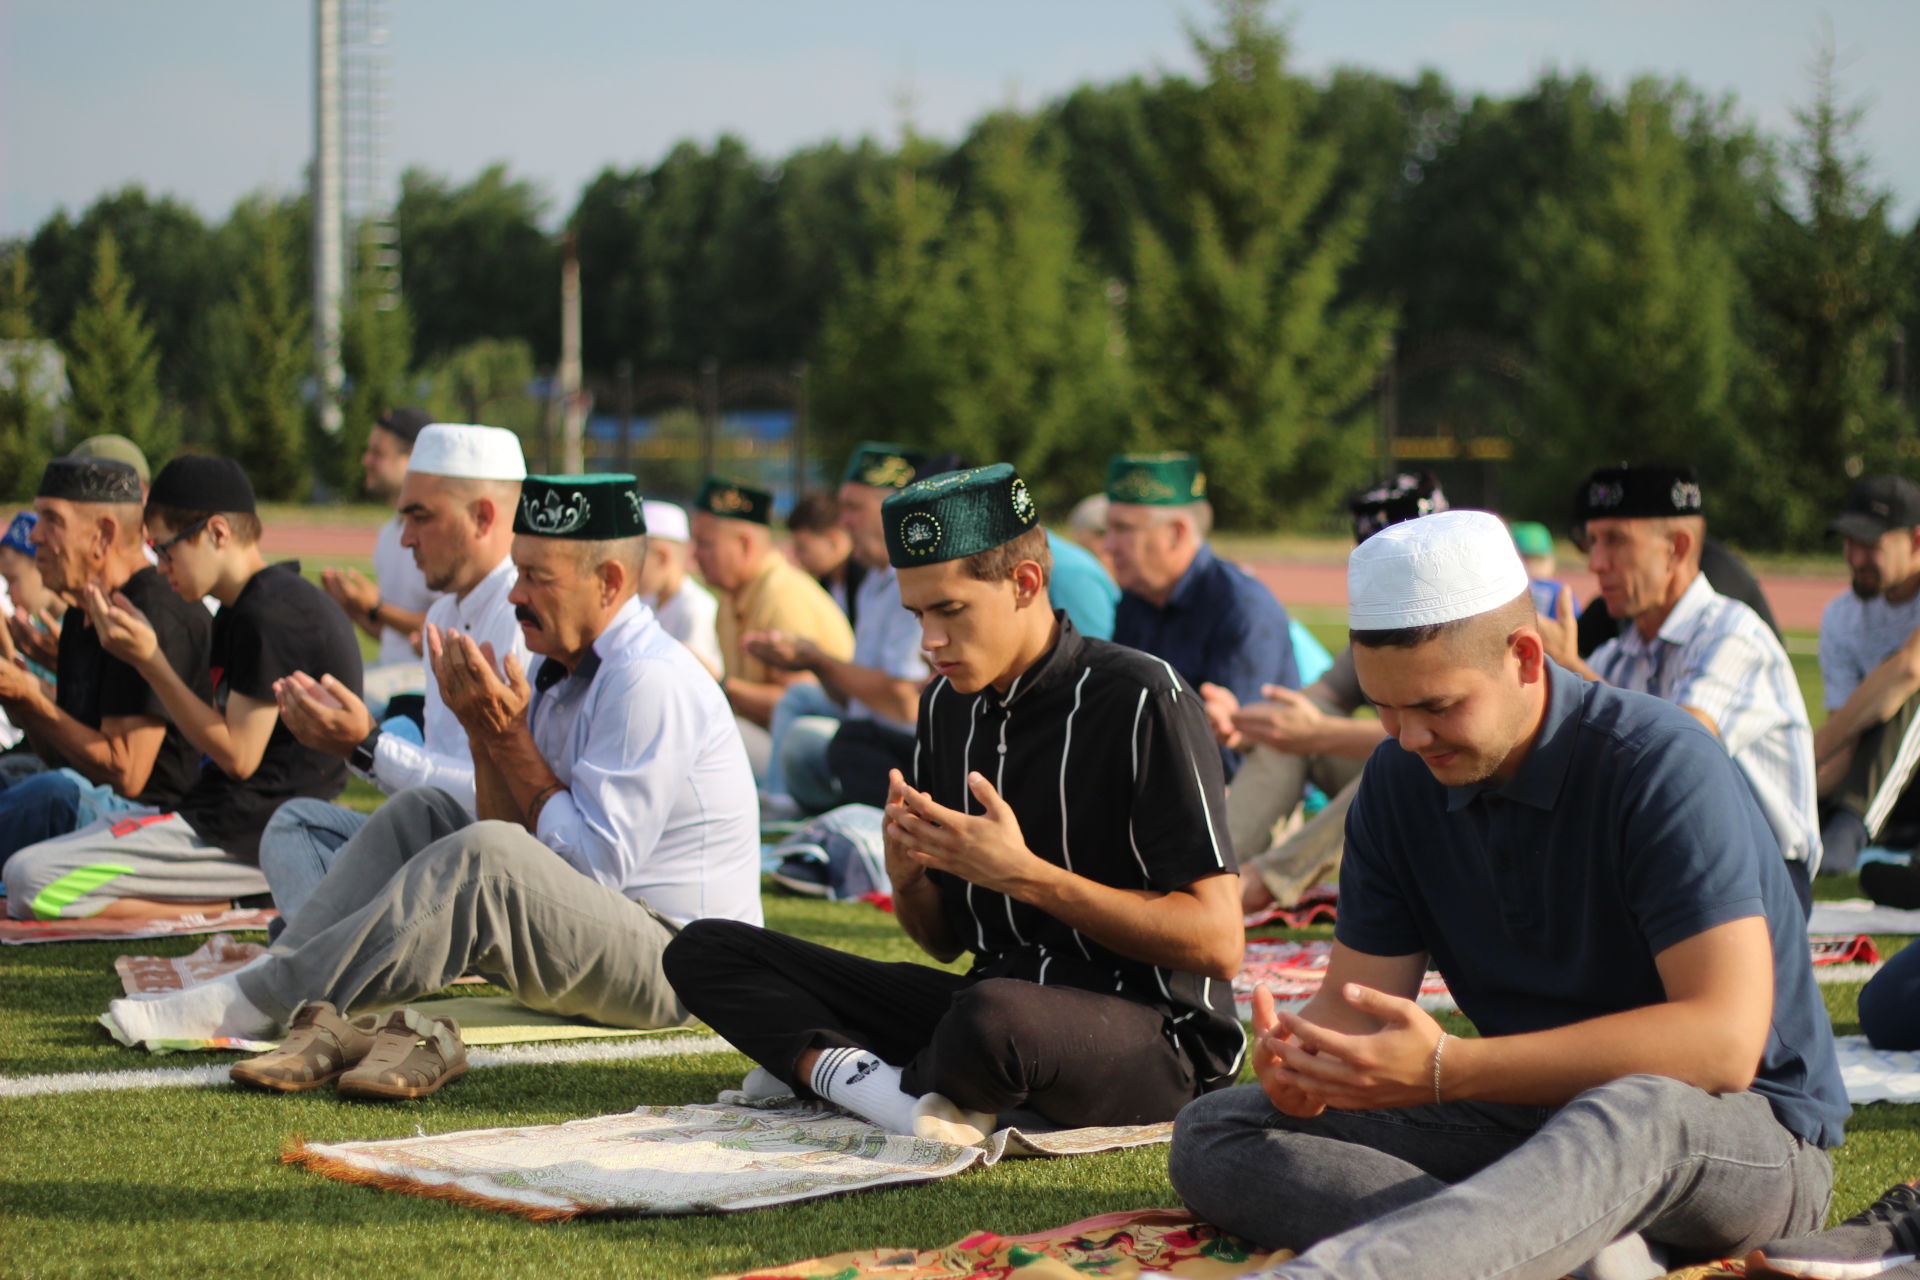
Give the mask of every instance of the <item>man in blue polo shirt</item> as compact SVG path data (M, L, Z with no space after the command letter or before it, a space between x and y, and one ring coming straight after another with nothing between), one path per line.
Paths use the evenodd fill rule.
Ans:
M1260 701L1268 685L1299 689L1300 683L1286 610L1264 585L1236 566L1217 557L1206 540L1212 524L1205 477L1195 456L1183 453L1117 456L1110 462L1107 494L1109 501L1105 546L1122 593L1114 618L1113 641L1163 659L1201 693L1230 775L1238 768L1241 738L1230 717L1242 704Z
M1521 564L1501 523L1483 512L1447 512L1389 528L1356 549L1348 563L1356 675L1391 737L1370 759L1348 821L1335 947L1322 990L1296 1015L1256 998L1258 1083L1199 1098L1180 1115L1169 1173L1188 1205L1212 1221L1261 1243L1306 1251L1272 1273L1290 1277L1557 1277L1593 1259L1619 1265L1636 1254L1644 1275L1687 1261L1727 1256L1821 1225L1832 1189L1829 1159L1848 1112L1826 1015L1812 978L1799 906L1765 817L1721 744L1685 711L1648 696L1583 681L1546 660ZM1480 1036L1451 1038L1413 1000L1431 960Z

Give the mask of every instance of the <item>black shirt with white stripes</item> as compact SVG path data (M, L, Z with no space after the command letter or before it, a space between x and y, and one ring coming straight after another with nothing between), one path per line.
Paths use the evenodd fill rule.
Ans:
M1139 651L1080 635L1059 611L1059 640L1002 695L990 686L973 695L960 694L944 677L931 682L921 695L913 769L916 786L944 805L967 813L981 812L965 781L976 770L992 782L1018 819L1026 844L1036 855L1099 883L1119 888L1174 891L1208 875L1237 870L1227 829L1221 758L1197 694L1166 662ZM1229 983L1120 956L1035 907L934 870L946 920L955 938L976 955L972 973L1118 994L1157 1009L1166 1018L1166 1031L1193 1060L1202 1089L1224 1087L1237 1077L1244 1042Z

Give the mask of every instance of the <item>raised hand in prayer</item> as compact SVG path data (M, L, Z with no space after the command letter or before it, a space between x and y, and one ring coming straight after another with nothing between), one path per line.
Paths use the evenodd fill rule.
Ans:
M1202 683L1198 689L1212 732L1220 745L1229 750L1239 750L1243 744L1242 736L1234 721L1234 714L1241 708L1237 697L1230 689L1210 683Z
M362 700L329 673L317 681L303 672L297 672L274 682L273 688L282 721L297 740L307 747L345 758L373 731L376 722Z
M1283 1065L1279 1048L1291 1037L1277 1022L1275 1003L1271 993L1264 985L1255 989L1253 999L1252 1025L1255 1075L1270 1102L1282 1113L1299 1118L1311 1118L1322 1113L1327 1105L1322 1098L1301 1088L1297 1076Z
M429 661L445 703L473 739L490 740L523 727L532 689L516 656L509 652L501 675L496 673L496 660L491 645L477 643L467 634L429 625L426 632Z
M324 591L352 616L364 616L381 599L377 586L355 570L328 568L322 571L321 581Z
M761 631L748 633L741 639L747 652L769 666L786 671L812 671L823 654L817 644L808 637L779 631Z
M1275 1025L1285 1038L1265 1037L1277 1062L1261 1077L1265 1088L1268 1074L1304 1097L1340 1111L1399 1108L1434 1102L1436 1049L1444 1033L1437 1021L1413 1001L1349 981L1337 993L1350 1008L1378 1024L1376 1030L1347 1034L1319 1025L1291 1011L1275 1012Z
M103 650L135 668L152 659L158 649L157 635L148 619L123 593L115 590L110 599L97 583L89 583L86 588L83 603Z
M1553 618L1541 614L1537 619L1537 624L1547 656L1563 668L1579 671L1583 665L1579 657L1577 610L1570 587L1561 585Z
M1243 706L1232 714L1232 723L1245 739L1277 751L1299 755L1312 754L1319 750L1318 733L1328 717L1318 705L1298 691L1275 685L1266 685L1262 687L1264 701Z
M0 702L24 701L33 697L36 691L42 688L41 682L25 666L23 660L16 656L0 663Z
M983 811L977 815L964 814L935 802L929 794L900 783L898 804L889 801L888 818L906 844L907 856L927 867L943 870L974 884L1020 898L1023 878L1036 870L1050 867L1027 847L1019 824L1011 808L982 774L976 771L968 775L968 786Z
M54 618L49 609L43 609L38 615L30 614L24 607L16 607L8 622L8 631L18 652L30 660L50 670L56 668L58 657L58 644L62 628L61 620Z

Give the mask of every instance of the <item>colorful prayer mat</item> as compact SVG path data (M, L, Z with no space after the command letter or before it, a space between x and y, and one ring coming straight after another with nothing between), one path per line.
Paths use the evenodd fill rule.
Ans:
M711 1280L988 1280L1075 1280L1079 1277L1129 1277L1163 1275L1206 1280L1238 1276L1289 1257L1286 1251L1270 1254L1198 1220L1184 1210L1152 1209L1111 1213L1042 1232L1007 1237L985 1230L936 1249L881 1248L852 1251Z
M1172 1124L1067 1130L1034 1134L1003 1128L977 1147L961 1147L885 1132L845 1113L783 1100L757 1107L736 1101L677 1107L641 1107L632 1112L551 1125L470 1131L407 1139L292 1146L281 1158L329 1177L546 1221L586 1215L667 1215L730 1212L790 1203L876 1187L940 1179L1011 1156L1070 1156L1166 1142Z
M56 942L117 941L240 931L264 930L279 913L271 909L230 909L222 912L184 914L177 917L150 920L86 918L69 920L31 921L0 919L0 944L11 945Z

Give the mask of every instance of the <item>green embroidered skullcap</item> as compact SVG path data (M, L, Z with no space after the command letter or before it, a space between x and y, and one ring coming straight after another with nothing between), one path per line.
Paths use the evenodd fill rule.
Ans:
M841 483L857 483L881 488L902 489L913 483L917 470L927 457L922 451L895 444L869 441L860 444L853 450Z
M741 520L765 526L771 523L772 494L767 491L740 484L721 477L711 476L706 480L693 509L719 518Z
M1517 521L1510 524L1509 528L1518 553L1524 557L1548 557L1554 554L1552 535L1543 523L1525 521Z
M612 473L587 475L528 475L523 482L514 524L516 534L590 541L608 541L636 537L646 534L642 497L634 475Z
M1010 541L1036 526L1037 512L1026 485L1010 464L1000 463L975 469L945 473L912 484L887 498L882 505L882 516L890 563L897 569L939 563L974 555Z
M1107 495L1112 503L1158 506L1185 505L1205 499L1206 478L1195 455L1182 452L1118 455L1111 461L1108 472Z

